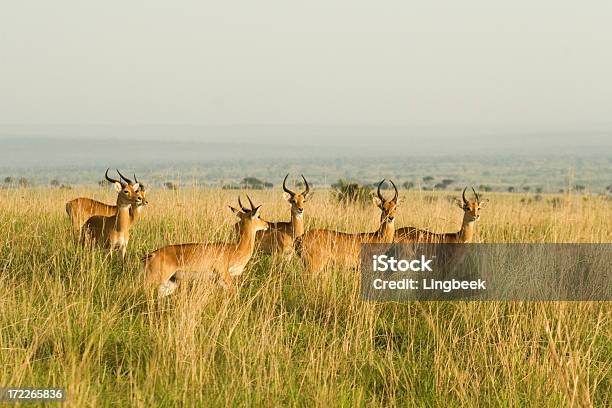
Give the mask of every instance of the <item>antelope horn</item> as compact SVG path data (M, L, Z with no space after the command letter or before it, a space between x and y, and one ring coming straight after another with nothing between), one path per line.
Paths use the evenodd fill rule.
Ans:
M466 206L468 202L465 196L465 195L467 188L468 187L465 187L462 194L463 201Z
M289 175L290 174L287 174L284 179L283 184L283 190L287 193L293 196L295 195L295 193L287 188L286 186L286 182Z
M145 185L140 182L139 181L136 176L134 172L134 179L135 183L138 183L139 185L139 190L144 191L145 189Z
M253 211L255 210L255 207L252 201L248 195L247 193L246 196L250 204L252 212Z
M480 200L478 195L474 188L472 187L473 192L478 203L480 203Z
M245 208L241 202L240 195L238 197L238 202L240 207L243 212L248 212L249 210Z
M109 168L108 167L105 173L105 176L106 180L112 183L119 183L123 186L125 185L122 181L110 178L108 175Z
M133 184L133 181L129 179L122 175L118 169L116 169L117 172L124 181L131 185Z
M304 181L305 185L305 189L302 193L302 197L303 195L304 197L308 195L310 191L310 188L308 183L304 176L302 174L302 177Z
M384 197L382 195L380 190L382 185L385 181L385 179L384 179L378 184L377 193L377 194L382 203L383 202L385 201Z
M397 202L398 198L398 191L396 186L392 180L390 180L391 183L394 188L395 192L394 199L393 197L392 201Z

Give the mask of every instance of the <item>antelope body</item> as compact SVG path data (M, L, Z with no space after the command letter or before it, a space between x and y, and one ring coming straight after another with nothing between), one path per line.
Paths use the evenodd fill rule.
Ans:
M147 286L157 286L161 296L170 295L186 279L194 279L218 276L228 289L232 287L232 276L240 275L253 254L255 245L255 235L257 231L267 230L270 225L259 216L261 206L255 207L249 197L250 209L245 208L240 204L240 210L230 206L231 210L240 218L240 235L237 243L196 243L171 245L160 248L143 258Z
M480 216L480 210L488 200L481 200L475 190L473 189L475 200L467 200L465 194L467 187L463 190L462 201L456 200L459 207L463 209L464 215L461 228L458 232L448 233L436 233L412 227L406 227L395 230L395 242L400 243L468 243L472 242L474 236L475 222L479 220Z
M84 243L89 242L93 244L107 249L112 253L113 250L119 250L124 260L129 240L129 229L134 219L130 215L130 207L134 206L137 207L142 204L142 197L138 195L139 187L139 183L130 184L126 182L112 179L106 174L105 176L107 180L113 183L118 193L117 200L117 210L116 214L109 216L103 216L97 215L89 218L85 223L81 232L81 241Z
M86 221L93 216L98 216L109 217L117 214L118 205L111 205L104 203L85 197L78 197L66 203L66 211L71 221L73 227L75 231L79 232ZM130 218L132 223L136 222L140 217L143 207L147 204L145 186L139 182L134 174L134 179L139 184L139 188L137 192L141 199L140 204L131 206L129 210ZM119 172L120 177L129 184L134 184L131 180L126 178ZM106 176L109 170L107 169Z
M395 191L395 195L391 200L387 200L381 195L380 188L385 180L383 179L377 188L377 197L372 198L381 211L380 226L375 232L353 234L324 229L316 229L306 232L296 243L298 252L308 272L318 272L330 263L346 266L356 266L359 261L361 243L392 243L394 238L394 223L395 215L398 204L398 192L395 184L391 181Z
M291 218L289 222L279 222L269 223L269 229L256 234L256 248L260 249L263 253L274 255L280 254L287 255L291 255L294 250L294 240L304 234L304 205L312 196L308 182L302 174L305 185L305 190L300 193L294 192L287 188L286 182L289 175L287 174L283 180L284 199L288 201L291 206ZM237 223L235 228L238 233L240 232L240 223Z

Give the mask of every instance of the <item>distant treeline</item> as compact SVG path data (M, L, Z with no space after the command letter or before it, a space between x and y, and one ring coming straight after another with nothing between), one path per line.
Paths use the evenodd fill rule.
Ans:
M509 185L505 186L499 185L480 184L474 187L483 192L536 193L534 194L551 193L567 194L571 193L612 194L612 184L607 186L602 190L597 191L583 184L569 184L563 188L552 190L545 190L543 186L521 185L517 186ZM344 179L339 179L330 185L339 201L364 202L378 182L370 183ZM435 191L461 191L465 183L458 182L451 178L438 178L431 176L425 176L420 179L399 182L398 187L408 190ZM274 188L274 183L250 176L242 178L239 182L222 184L221 188L225 190L262 190ZM26 188L38 185L25 177L4 176L0 188ZM47 185L61 189L72 189L71 185L54 177ZM181 187L179 183L174 181L165 181L160 184L168 190L177 190ZM109 183L105 180L99 180L98 185L103 188ZM296 187L303 188L303 181L296 181ZM381 189L391 189L391 184L385 183Z

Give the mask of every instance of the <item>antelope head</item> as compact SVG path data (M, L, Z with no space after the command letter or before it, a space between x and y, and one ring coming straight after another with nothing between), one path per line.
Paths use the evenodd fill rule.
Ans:
M480 211L489 200L488 199L482 200L472 186L472 190L474 195L474 200L467 200L466 195L467 186L463 191L461 200L455 199L460 208L462 208L464 212L464 222L474 222L479 220L480 216Z
M378 185L377 191L377 195L372 197L374 203L381 211L381 223L393 223L395 218L396 211L399 204L398 191L393 181L389 180L392 185L394 189L394 197L389 200L384 198L381 192L381 187L385 181L384 178Z
M146 199L146 192L144 184L138 181L136 176L134 173L134 181L133 181L122 175L118 169L116 169L117 173L120 175L121 179L133 187L135 183L139 185L138 186L137 194L140 199L140 200L136 205L139 207L144 206L148 204L148 202Z
M268 230L269 226L268 222L260 218L260 211L261 205L256 207L253 203L249 196L247 194L247 198L251 207L249 208L244 207L241 202L240 197L238 197L238 202L240 209L229 206L232 211L240 220L241 230L246 231L251 230L255 232L263 230Z
M138 193L140 187L139 183L130 183L126 181L113 179L108 176L108 168L105 174L106 180L113 184L115 188L118 193L117 203L118 207L127 207L133 205L139 206L142 202L142 198Z
M313 193L310 190L309 184L303 175L302 176L305 186L305 190L300 193L296 193L291 190L287 188L286 183L289 174L287 174L284 179L283 184L283 198L289 202L291 206L291 212L292 216L301 217L304 211L304 204L311 198Z

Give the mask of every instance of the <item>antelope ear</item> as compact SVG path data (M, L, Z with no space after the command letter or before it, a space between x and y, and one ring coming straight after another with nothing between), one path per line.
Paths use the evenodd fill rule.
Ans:
M308 194L304 196L304 202L306 202L310 200L314 194L314 192L309 192Z
M138 183L134 183L136 184L132 184L134 185L132 186L135 192L139 191L140 187L140 184Z
M286 192L283 192L283 199L287 201L289 201L292 197L292 195Z
M490 202L489 201L489 199L485 199L479 202L479 206L482 208L486 206L486 203Z
M455 200L453 200L456 205L462 209L464 209L464 205L461 199L455 198L453 199Z
M259 207L256 207L251 216L253 218L258 217L260 213L261 206L257 206Z
M242 212L241 211L235 208L230 205L228 206L232 212L236 215L238 215Z
M374 204L375 205L380 208L381 208L382 204L382 202L378 197L374 196L372 196L372 200Z
M118 192L122 191L123 187L119 182L115 182L113 183L116 190Z

